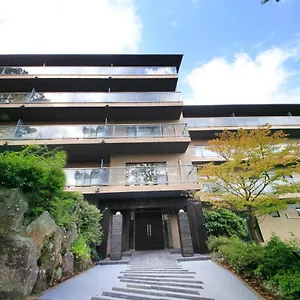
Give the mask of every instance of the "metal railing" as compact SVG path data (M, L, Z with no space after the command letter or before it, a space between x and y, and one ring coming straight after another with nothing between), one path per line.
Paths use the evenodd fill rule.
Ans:
M89 186L143 186L164 185L186 183L197 183L197 174L195 166L189 165L167 166L163 164L159 165L151 166L134 166L132 165L124 167L108 167L84 169L65 169L66 180L66 184L68 187Z
M66 139L102 139L125 138L153 138L176 137L188 137L189 135L186 124L155 124L123 125L71 125L33 126L29 125L7 126L0 126L0 140L43 140Z
M154 75L152 76L161 75L173 75L177 74L177 70L175 66L171 67L163 67L155 66L147 67L143 66L139 67L109 67L93 66L89 67L83 66L74 67L68 66L55 67L51 66L33 66L35 67L20 66L8 67L2 66L0 69L0 76L13 76L40 75L55 75L53 76L62 75L122 75Z
M221 127L249 127L262 126L268 124L272 126L300 126L300 116L280 116L276 117L268 116L263 116L261 117L227 117L205 118L184 118L184 120L188 125L189 128L203 128L214 127L212 128Z
M133 93L129 92L121 93L123 92L115 93L87 93L89 92L81 93L60 93L36 92L34 91L30 93L0 93L0 104L21 103L26 103L30 104L39 103L96 103L135 102L179 102L180 93L176 92L147 92Z

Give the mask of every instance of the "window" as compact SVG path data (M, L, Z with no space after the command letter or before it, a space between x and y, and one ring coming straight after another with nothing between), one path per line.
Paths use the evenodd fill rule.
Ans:
M126 185L155 185L166 184L168 183L166 163L132 163L126 164L125 179Z

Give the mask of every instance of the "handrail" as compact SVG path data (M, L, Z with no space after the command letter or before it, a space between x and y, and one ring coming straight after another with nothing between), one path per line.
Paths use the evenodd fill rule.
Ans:
M0 140L43 140L66 139L98 139L123 138L154 138L177 137L188 137L189 135L186 124L171 124L168 123L164 124L110 124L104 125L100 124L74 125L36 125L0 126Z
M54 92L56 93L43 92L39 92L33 91L30 93L9 93L11 92L0 93L0 104L25 103L29 104L50 103L112 103L145 102L143 103L151 102L155 103L164 102L179 102L180 93L176 92L142 92L138 93L130 92L106 93L102 93L98 92L92 93L87 92L83 93L78 92L70 93Z

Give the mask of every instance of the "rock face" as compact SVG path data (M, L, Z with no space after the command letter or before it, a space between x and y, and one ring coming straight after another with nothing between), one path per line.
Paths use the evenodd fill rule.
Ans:
M68 251L66 251L62 258L62 276L66 278L68 278L72 276L74 272L74 256L72 252Z
M32 239L19 235L22 231L24 214L28 208L27 202L23 194L17 189L1 189L0 192L0 268L0 283L1 299L24 299L24 296L31 293L36 281L38 269L36 260L37 254L36 247Z
M44 211L38 218L27 226L25 234L28 237L32 238L37 247L38 252L40 252L42 248L43 248L47 238L51 236L54 232L59 231L59 228L55 223L50 214L46 211Z
M18 299L16 295L21 295L23 300L25 295L29 295L32 291L36 281L38 270L36 258L37 253L35 244L33 243L32 239L15 234L0 235L0 292L14 293L11 299Z
M74 223L74 225L69 231L63 230L64 231L62 243L62 248L68 250L70 250L72 244L76 239L78 235L76 226Z
M28 209L28 204L26 199L22 192L18 189L0 189L0 230L4 232L20 232L23 228L22 224L24 216L24 214Z
M24 214L28 208L28 204L26 199L22 192L18 189L0 189L0 300L22 300L33 292L40 293L63 279L73 276L75 266L78 271L82 271L92 266L91 260L80 260L75 261L74 256L70 249L78 235L75 223L71 230L67 231L56 224L49 213L45 211L35 220L26 227L23 226Z

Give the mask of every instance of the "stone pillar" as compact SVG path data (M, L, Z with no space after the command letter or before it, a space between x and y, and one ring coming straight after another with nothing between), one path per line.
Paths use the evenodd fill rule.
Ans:
M189 220L191 231L192 241L193 245L194 253L200 253L204 254L208 252L207 245L207 234L206 229L204 225L204 221L203 210L201 201L195 200L189 200L187 205Z
M116 214L112 216L112 223L111 238L111 242L110 259L113 260L121 260L122 256L122 233L123 217L121 213L117 212Z
M183 257L190 257L194 255L193 248L192 239L191 237L190 226L187 212L185 212L181 209L178 214L178 224L180 237L181 247L181 252Z

